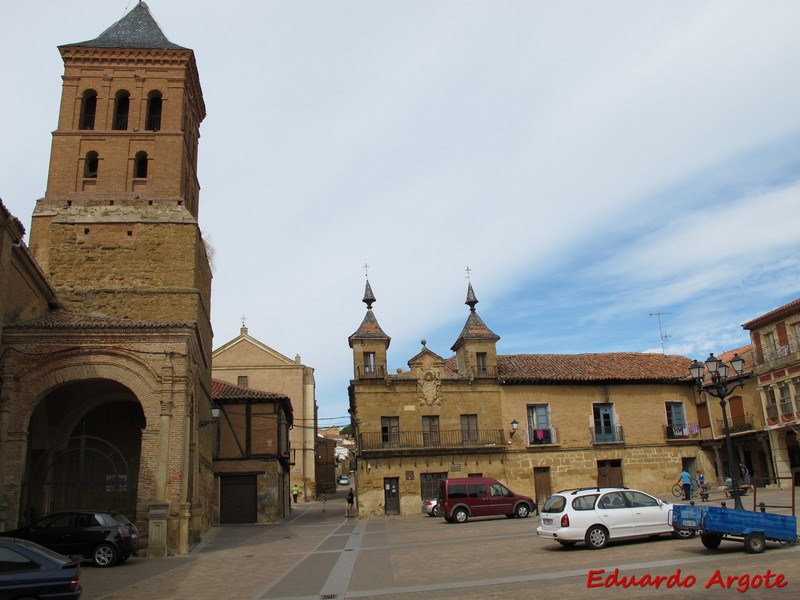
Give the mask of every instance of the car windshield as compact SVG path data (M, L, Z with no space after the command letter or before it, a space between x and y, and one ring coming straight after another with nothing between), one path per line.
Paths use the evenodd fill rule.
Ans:
M558 495L554 495L549 498L543 507L542 512L554 513L558 513L563 512L566 505L566 497Z

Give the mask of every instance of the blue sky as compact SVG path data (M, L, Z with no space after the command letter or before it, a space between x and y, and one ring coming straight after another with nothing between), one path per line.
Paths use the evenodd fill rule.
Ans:
M446 358L467 317L465 268L469 266L481 317L500 337L500 354L661 351L657 312L668 335L665 352L700 358L748 343L740 324L800 296L798 220L800 201L800 40L800 2L483 1L233 1L225 5L208 1L150 0L148 6L170 41L195 50L208 115L200 130L200 226L215 250L212 316L216 348L237 335L244 314L251 336L315 368L321 419L345 416L352 355L346 340L363 319L364 263L377 299L374 313L391 339L389 369L404 367L425 338L430 349ZM56 45L92 39L124 15L135 0L29 0L4 7L0 31L0 59L6 79L17 84L0 96L0 198L28 226L35 201L45 193L51 134L56 125L62 69Z

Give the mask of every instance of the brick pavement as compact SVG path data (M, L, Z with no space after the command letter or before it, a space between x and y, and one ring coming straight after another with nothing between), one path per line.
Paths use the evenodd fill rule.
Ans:
M790 584L785 588L747 590L745 598L772 598L795 597L800 594L800 574L795 575L800 547L780 547L772 543L762 555L747 555L740 543L726 542L716 551L705 550L697 539L676 541L665 536L655 541L645 540L614 544L599 552L579 547L569 550L535 535L538 518L474 520L456 526L421 515L365 520L345 519L343 493L329 499L324 514L320 503L299 504L285 524L214 527L189 556L152 559L134 558L112 569L83 569L84 600L195 600L225 598L253 600L343 600L347 598L415 599L424 598L532 598L545 590L548 595L569 594L570 599L609 597L639 598L645 590L587 589L587 576L590 570L619 568L629 575L691 573L699 582L690 589L646 590L652 598L730 598L737 591L702 587L719 567L726 573L757 573L769 568L786 573ZM786 493L758 493L767 504L785 504Z

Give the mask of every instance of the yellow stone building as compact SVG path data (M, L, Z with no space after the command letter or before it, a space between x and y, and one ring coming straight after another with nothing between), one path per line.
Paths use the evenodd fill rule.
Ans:
M299 355L291 359L249 335L247 327L241 326L240 335L219 347L212 353L212 371L214 379L245 388L283 395L289 398L293 413L293 426L289 432L290 454L289 489L297 485L300 490L300 500L305 501L316 500L316 445L317 409L315 391L314 369L303 364Z
M422 498L435 497L438 480L446 477L485 476L497 478L519 493L532 496L540 503L556 490L596 485L625 485L658 494L668 493L683 468L704 471L709 481L722 481L724 464L723 430L715 421L719 408L697 391L688 369L692 359L680 356L635 353L498 355L498 336L487 327L476 311L477 299L470 283L467 294L468 318L451 349L455 356L444 358L429 348L423 339L421 351L407 362L409 368L388 373L387 354L391 339L381 328L372 309L375 298L368 281L363 300L368 308L360 327L349 338L355 370L348 392L357 450L356 484L360 516L418 513ZM752 447L757 464L767 463L756 440L736 440L738 453ZM741 395L751 417L755 400L751 382ZM754 430L743 428L742 433L748 437Z

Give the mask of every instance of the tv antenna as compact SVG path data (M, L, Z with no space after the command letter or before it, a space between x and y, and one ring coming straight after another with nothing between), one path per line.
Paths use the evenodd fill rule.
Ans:
M662 354L665 354L665 349L664 344L672 337L662 328L661 315L669 315L674 313L658 312L653 313L649 313L650 317L658 317L659 331L662 350Z

